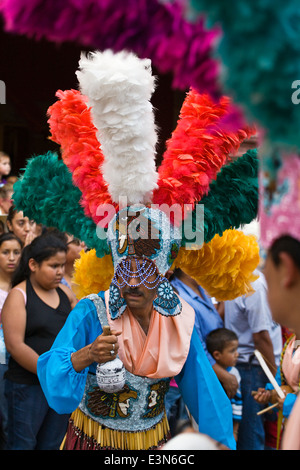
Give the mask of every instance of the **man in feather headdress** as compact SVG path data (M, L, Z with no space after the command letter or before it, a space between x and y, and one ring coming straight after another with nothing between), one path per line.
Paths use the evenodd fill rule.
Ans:
M179 231L173 228L171 238L164 233L169 233L168 218L162 212L144 207L143 215L154 228L155 238L146 240L137 223L135 233L130 226L140 215L140 208L126 226L134 243L120 244L119 219L125 217L126 209L117 214L108 226L108 237L115 266L114 278L108 290L81 300L73 311L51 350L39 358L38 374L47 398L52 407L61 412L66 408L73 412L64 444L65 449L81 448L83 442L96 449L107 448L116 448L116 442L120 442L121 449L147 449L161 446L170 437L168 424L164 408L164 401L171 377L176 377L189 408L199 423L201 429L229 447L233 447L231 413L228 400L207 359L197 335L194 331L194 311L184 300L179 298L164 275L173 261L171 252L180 242ZM110 393L103 392L97 382L97 364L107 364L116 358L120 358L125 368L125 386ZM146 241L151 248L145 257L133 248ZM103 331L105 324L110 326L110 335L104 336ZM93 423L93 434L88 434L89 422ZM127 399L125 408L122 404L125 394ZM218 417L217 408L223 417Z
M55 225L84 241L90 249L94 248L96 271L88 251L89 266L82 275L82 286L98 286L83 295L50 350L38 359L38 376L49 405L60 413L72 413L63 448L120 449L153 449L161 446L169 437L169 428L164 409L164 399L171 376L175 378L184 400L200 431L230 448L234 448L231 405L206 356L194 326L194 310L173 291L166 274L175 261L201 275L224 296L249 292L253 269L257 262L257 243L232 230L222 240L220 235L214 248L208 243L189 254L183 235L183 225L162 208L178 204L178 213L183 214L187 203L193 226L201 198L209 193L211 181L227 162L228 154L238 147L248 133L240 128L228 129L230 101L223 97L218 104L192 90L187 96L177 130L173 135L159 172L155 164L156 130L150 98L155 86L150 62L125 52L113 54L110 50L81 57L78 76L82 93L70 90L56 94L60 99L49 110L52 139L61 145L62 161L50 155L31 161L15 191L14 200L20 208L26 205L26 213L39 210L32 218L49 226ZM225 211L220 225L208 215L206 241L234 226L246 223L245 214L254 216L257 196L255 175L256 157L246 156L232 169L228 165L223 182L228 197L228 179L233 170L237 188L232 196L234 210ZM49 181L41 186L36 204L29 198L37 175L49 175ZM119 387L105 391L99 375L105 371L112 387L124 375ZM222 207L223 191L212 191L212 207ZM56 211L53 220L51 210L62 197L65 202L63 211ZM113 360L121 361L122 367L114 369ZM203 226L196 228L203 238ZM236 178L238 169L244 174ZM108 325L111 334L104 334ZM42 199L41 191L47 187ZM103 218L105 211L111 215Z

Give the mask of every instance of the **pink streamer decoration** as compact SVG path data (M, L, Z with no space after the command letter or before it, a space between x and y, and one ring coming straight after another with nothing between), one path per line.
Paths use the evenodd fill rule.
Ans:
M260 222L261 242L262 247L266 250L270 247L274 240L281 236L288 235L300 241L300 157L297 155L285 155L282 159L282 165L277 174L277 177L274 185L270 176L266 173L261 172L260 179L259 218ZM269 188L273 189L270 193Z
M0 0L0 12L4 17L6 31L26 35L40 39L44 37L48 40L60 43L66 41L73 41L83 46L100 50L111 49L115 52L126 49L135 53L141 58L150 58L154 66L161 74L172 73L173 77L172 87L177 89L186 90L192 87L200 92L220 95L218 82L219 66L217 60L212 57L215 43L220 33L220 28L206 30L204 26L204 18L199 18L194 22L189 22L184 18L185 11L183 3L179 0L169 3L161 3L157 0L4 0Z

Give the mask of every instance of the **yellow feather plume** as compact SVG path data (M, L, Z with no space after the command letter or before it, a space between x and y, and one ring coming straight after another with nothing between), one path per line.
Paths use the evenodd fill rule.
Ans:
M254 292L251 283L259 277L253 274L259 263L259 248L256 237L251 235L246 235L242 232L237 230L226 230L221 237L217 234L209 243L205 243L200 250L187 250L182 247L171 269L180 268L187 274L197 281L206 291L211 297L215 297L218 301L231 300L245 294L250 294Z
M91 250L86 252L82 251L80 258L76 260L74 273L72 281L72 288L76 296L79 300L85 296L94 293L107 290L112 280L114 273L114 269L111 255L107 255L101 258L96 257L96 249Z

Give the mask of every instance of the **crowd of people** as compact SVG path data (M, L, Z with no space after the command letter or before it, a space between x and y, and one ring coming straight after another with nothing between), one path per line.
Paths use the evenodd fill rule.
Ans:
M298 356L297 343L297 314L292 315L293 308L297 308L293 280L299 278L299 241L286 240L271 250L266 262L267 283L264 274L260 271L254 285L254 294L219 303L208 296L202 287L180 269L169 272L171 284L175 292L195 311L195 328L208 361L231 402L232 408L233 434L239 450L252 450L277 449L281 447L287 421L296 401L300 376L299 361L292 359ZM78 300L72 290L72 280L75 260L79 258L82 249L86 249L84 243L69 234L39 225L14 208L12 201L12 184L3 180L6 175L3 171L1 193L1 210L6 217L6 224L0 239L1 348L0 401L1 423L1 449L59 449L66 433L71 413L56 412L49 404L41 386L37 372L38 357L49 350ZM208 436L197 432L197 426L174 378L172 378L165 399L166 412L170 428L171 443L166 444L166 449L182 448L191 445L218 449L219 444ZM285 399L280 398L255 357L254 350L260 351L285 394ZM286 282L286 289L293 284L293 292L286 297L286 302L276 295L279 282L276 278L283 270L283 263L291 271ZM113 331L109 344L113 341L118 351L117 333ZM185 443L187 432L193 432L199 435ZM0 170L4 167L9 174L10 167L0 162ZM276 404L269 411L264 412L265 406ZM287 436L284 440L286 447L290 445ZM283 409L283 420L279 419Z
M123 418L129 413L130 399L136 400L144 385L134 378L148 374L156 379L151 383L154 408L149 404L148 417L154 418L166 410L165 430L159 435L158 424L156 439L158 449L230 449L230 435L226 444L215 439L207 433L200 433L194 416L201 411L193 412L194 404L186 390L185 378L178 379L183 365L186 369L191 354L203 351L202 362L211 375L211 383L216 389L216 400L223 400L222 392L230 401L232 431L237 450L253 450L300 449L298 428L300 421L298 396L300 374L298 341L300 264L300 242L291 237L282 237L273 244L261 269L256 271L257 279L253 284L254 292L229 301L221 302L209 297L202 286L180 269L169 271L167 276L174 291L172 301L180 297L183 308L182 313L172 318L175 327L167 327L165 323L158 325L148 311L147 316L142 313L154 304L156 289L149 288L149 284L156 282L155 272L150 265L141 266L137 260L125 268L129 274L115 305L109 297L109 304L118 321L108 323L110 331L105 335L104 328L106 321L100 306L79 302L71 288L75 262L87 246L71 234L37 224L15 208L12 201L13 187L9 180L10 165L6 154L0 152L0 209L5 221L0 239L0 307L1 313L0 360L0 395L1 449L55 450L73 448L69 441L79 415L78 400L73 394L80 396L88 379L85 371L93 366L97 363L106 364L117 357L119 349L129 347L130 353L123 360L133 379L122 392L124 396L118 403L118 415ZM158 337L162 328L170 342L163 366L164 373L149 373L154 366L149 358L156 347L155 341L150 339L150 332ZM259 363L255 354L256 349L263 356L276 382L284 393L284 398L280 397ZM135 354L140 354L144 362L137 368L129 365ZM186 340L190 350L181 356L175 348ZM93 325L86 315L94 309L101 323ZM131 325L137 350L131 349L128 321ZM96 395L90 394L89 412L98 405ZM117 313L123 308L128 308L128 320ZM206 401L205 388L199 387L200 400ZM114 448L115 444L107 437L105 448ZM106 407L107 392L99 398ZM164 382L167 375L171 378L169 386ZM106 415L108 425L113 408ZM121 339L123 330L129 336ZM106 427L102 425L101 432L105 435ZM151 439L145 430L145 440ZM171 308L177 309L176 301ZM64 358L67 347L68 359ZM115 276L122 276L117 270ZM219 425L212 422L210 427Z
M0 294L1 298L0 375L0 449L58 449L64 435L69 416L56 413L48 405L37 378L36 367L38 356L49 349L71 310L78 303L71 287L71 282L75 259L79 258L81 249L85 249L85 245L71 235L47 228L29 219L22 212L15 209L12 199L13 186L7 177L11 169L9 155L0 152L0 200L1 214L4 218L3 225L3 232L0 236Z

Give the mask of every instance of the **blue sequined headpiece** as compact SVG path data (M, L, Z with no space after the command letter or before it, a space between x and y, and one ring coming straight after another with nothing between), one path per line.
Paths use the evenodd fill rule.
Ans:
M153 261L161 275L164 275L172 265L178 253L181 243L181 233L179 228L174 226L166 214L158 209L141 205L134 205L123 209L118 212L111 221L108 226L107 237L111 250L115 271L121 261L129 257L141 258L145 258Z

